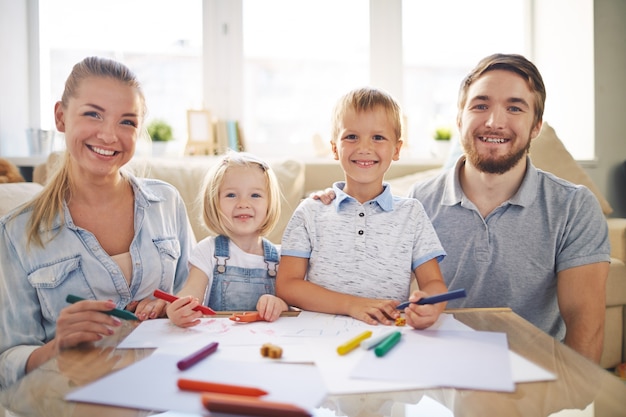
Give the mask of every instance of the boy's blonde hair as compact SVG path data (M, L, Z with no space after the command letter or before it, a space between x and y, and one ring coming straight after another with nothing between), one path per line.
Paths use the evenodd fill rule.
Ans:
M270 233L277 223L281 212L281 195L280 186L274 173L268 164L250 153L229 151L223 156L219 162L210 169L204 179L202 199L202 213L204 224L210 231L216 234L231 237L226 218L219 207L219 190L226 172L231 167L258 167L265 175L269 201L265 221L259 231L260 235L265 236Z
M402 139L403 129L403 120L401 108L394 98L388 93L382 90L371 87L364 87L350 91L339 99L334 109L331 122L331 141L336 141L339 137L342 121L346 113L350 110L352 110L358 113L372 110L380 106L385 110L393 126L393 129L396 136L396 141Z

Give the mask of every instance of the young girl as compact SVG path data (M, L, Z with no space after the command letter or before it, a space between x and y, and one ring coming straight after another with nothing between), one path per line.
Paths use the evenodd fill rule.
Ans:
M208 173L205 179L203 201L203 219L207 228L216 234L201 241L190 255L190 270L188 280L178 294L180 298L167 306L167 315L179 327L189 327L198 324L202 313L193 310L203 298L205 304L217 311L242 311L257 310L264 320L275 321L288 307L284 301L274 295L279 256L277 248L263 236L270 232L280 217L280 189L274 173L266 163L247 153L228 152Z

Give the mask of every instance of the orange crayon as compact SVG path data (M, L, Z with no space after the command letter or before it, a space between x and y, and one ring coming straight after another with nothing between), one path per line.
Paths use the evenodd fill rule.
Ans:
M245 386L209 382L193 380L181 378L179 379L177 384L179 389L187 391L218 393L252 397L258 397L268 394L268 392L258 388Z

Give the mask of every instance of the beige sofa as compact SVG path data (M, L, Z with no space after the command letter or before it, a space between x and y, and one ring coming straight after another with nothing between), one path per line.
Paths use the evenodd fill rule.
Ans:
M185 203L196 239L200 240L209 235L209 231L203 226L201 201L202 187L203 180L207 171L218 159L217 157L200 157L176 158L172 159L164 158L156 158L136 159L130 162L128 167L135 175L159 179L168 182L176 187ZM300 201L304 193L304 163L289 159L277 159L268 162L275 173L281 188L283 198L281 202L281 217L276 227L268 237L275 242L280 242L283 231L293 211ZM45 184L49 175L61 161L61 154L55 153L49 156L46 163L35 167L33 173L33 183Z
M626 219L608 218L612 251L612 260L607 287L605 340L601 365L608 369L626 361L625 321L626 289ZM343 178L338 162L328 159L304 162L293 160L268 160L277 175L284 197L280 222L269 237L274 242L280 242L283 230L298 202L311 191L322 189ZM176 186L185 201L197 240L208 235L208 231L201 226L201 209L198 201L202 180L207 170L217 159L212 157L192 157L183 159L164 159L152 158L144 161L138 160L131 163L132 170L138 174L164 180ZM586 185L595 193L607 217L613 210L584 171L578 165L564 147L551 127L546 124L540 136L534 140L531 150L531 156L537 167L554 173L573 182ZM401 160L393 164L386 177L396 195L406 195L411 185L439 173L440 169L430 165L422 165L418 168ZM0 216L8 209L27 198L40 189L38 184L23 183L0 185ZM43 184L59 157L53 153L46 163L34 168L33 181Z

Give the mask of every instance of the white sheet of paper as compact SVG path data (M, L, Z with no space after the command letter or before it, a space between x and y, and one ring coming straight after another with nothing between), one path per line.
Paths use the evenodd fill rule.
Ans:
M264 343L276 341L279 333L284 333L280 326L287 326L290 321L297 320L299 317L281 317L278 321L271 323L262 321L250 323L238 323L223 317L218 318L202 318L199 325L189 328L179 328L168 319L157 319L144 321L118 345L118 348L151 348L185 346L191 344L196 345L204 343L208 340L218 339L221 345L246 345Z
M354 351L338 360L338 356L334 349L328 349L324 351L318 350L316 364L320 370L330 394L336 395L375 392L387 392L416 389L423 389L433 387L429 384L424 384L419 382L382 380L359 379L352 377L351 372L358 364L364 355L364 351L359 349ZM513 352L508 351L512 378L513 382L518 383L553 380L557 378L551 373L538 366Z
M224 359L258 362L267 361L257 352L263 343L274 343L283 347L283 362L292 363L316 362L330 394L345 394L403 390L425 388L423 382L357 379L350 375L365 353L360 348L344 356L338 356L336 346L365 330L370 330L375 334L389 330L388 326L371 326L349 317L303 311L298 317L284 317L274 322L235 323L227 318L203 318L201 324L190 329L182 329L175 326L167 319L144 321L118 346L127 348L144 347L158 347L160 351L183 357L212 341L219 341L221 347L215 355ZM509 360L513 382L553 380L555 376L509 350ZM469 327L458 321L450 314L442 314L437 322L428 331L474 331ZM413 330L408 327L393 327L404 332ZM420 355L418 346L413 355Z
M67 400L135 408L156 411L177 411L187 413L207 413L201 402L201 393L180 391L177 386L178 379L182 378L255 387L266 390L269 394L262 398L269 401L286 402L294 404L311 411L320 404L327 394L323 381L317 367L310 365L303 365L222 360L217 352L185 371L179 371L176 365L181 356L157 352L144 359L76 390L66 396Z
M512 377L506 337L505 333L473 331L421 330L404 331L399 343L382 357L376 356L373 351L368 351L353 368L350 377L360 379L395 381L412 383L423 388L438 387L449 387L510 392L514 391L515 386Z

